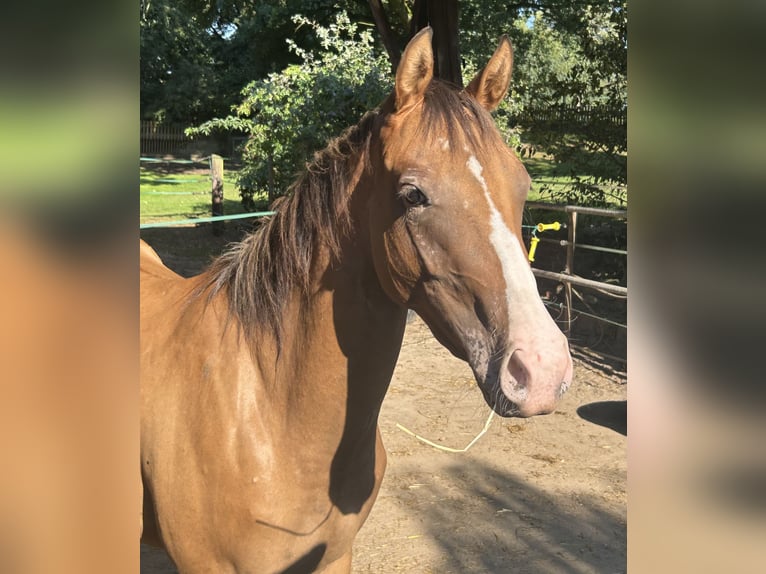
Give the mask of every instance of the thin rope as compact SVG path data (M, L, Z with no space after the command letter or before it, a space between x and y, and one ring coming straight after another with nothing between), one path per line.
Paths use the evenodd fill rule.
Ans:
M175 159L167 159L147 157L139 157L140 162L151 163L165 163L186 165L191 164L200 164L209 163L210 156L206 156L197 160Z
M166 195L209 195L211 191L200 191L196 192L192 191L172 191L150 190L141 190L140 194Z
M495 413L490 409L488 417L482 429L465 447L458 449L438 444L423 437L417 434L398 423L396 423L396 427L414 437L418 440L438 450L453 453L462 453L466 452L486 433L490 426Z
M236 214L221 216L194 218L165 222L156 222L140 224L140 229L169 227L172 226L200 223L204 223L257 217L264 217L274 215L276 211L266 211L264 212L260 212Z

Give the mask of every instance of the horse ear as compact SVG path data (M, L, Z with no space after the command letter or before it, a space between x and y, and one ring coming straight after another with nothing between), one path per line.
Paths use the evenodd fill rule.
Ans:
M510 41L507 36L503 35L496 50L483 70L481 70L465 89L471 95L488 111L494 110L502 100L508 89L510 82L513 64L513 49Z
M417 33L410 41L406 47L397 69L395 83L396 110L400 111L420 101L433 76L434 61L431 41L433 33L431 27L426 27Z

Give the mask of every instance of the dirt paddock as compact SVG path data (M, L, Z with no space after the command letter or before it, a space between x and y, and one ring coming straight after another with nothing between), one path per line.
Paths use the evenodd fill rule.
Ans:
M490 413L468 367L440 346L417 316L408 324L400 357L379 420L388 455L388 467L376 505L356 540L352 572L359 573L583 573L614 574L626 571L626 483L627 385L576 360L574 383L554 414L526 419L493 418L486 433L465 453L451 453L438 450L418 440L398 425L441 445L462 449L481 431ZM193 232L153 230L142 235L173 268L186 275L198 271L206 259L195 246ZM141 546L141 573L166 574L176 571L163 551ZM177 253L168 261L176 236L184 235L182 249L190 250L188 257Z

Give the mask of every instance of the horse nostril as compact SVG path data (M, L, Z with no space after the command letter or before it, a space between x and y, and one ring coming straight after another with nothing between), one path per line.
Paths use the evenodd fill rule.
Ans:
M515 405L507 416L519 416L524 417L551 413L572 382L572 371L571 358L567 356L565 365L561 358L543 344L539 350L517 348L506 357L500 372L499 381L501 392L510 404Z
M523 351L515 350L509 358L504 375L500 377L500 386L504 395L510 402L515 403L518 407L528 401L530 391L529 386L531 379L531 375L522 358Z
M522 359L521 350L514 351L509 360L508 367L511 377L512 386L519 390L526 389L528 386L530 375L527 367Z

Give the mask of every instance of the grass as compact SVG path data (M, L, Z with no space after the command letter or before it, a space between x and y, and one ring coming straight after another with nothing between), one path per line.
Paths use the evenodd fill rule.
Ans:
M211 216L211 183L209 171L203 167L191 169L187 167L169 164L147 164L140 167L140 219L143 223L202 217ZM224 213L228 215L243 212L237 188L235 184L236 170L224 168Z
M211 182L208 170L202 165L191 168L189 166L157 163L142 165L140 169L140 218L142 223L167 221L200 217L211 216ZM539 153L534 156L522 160L533 181L528 198L529 201L550 201L552 193L562 191L573 182L566 165L558 165L549 157ZM224 167L224 214L244 213L235 181L237 172L236 167Z
M575 183L572 174L574 169L583 182L594 182L598 176L610 173L613 168L605 163L609 163L606 154L595 154L581 151L575 168L570 162L557 163L552 156L538 152L532 158L523 158L522 160L532 180L528 201L552 201L556 203L561 202L561 197L567 195L563 193ZM628 199L624 195L621 200L611 194L610 190L605 190L604 198L608 204L613 204L616 208ZM586 199L581 198L579 202Z
M531 158L525 158L521 160L533 181L528 196L528 201L543 201L550 200L550 194L553 192L563 191L566 187L572 184L572 178L567 174L563 173L563 169L551 159L541 154L536 154Z

